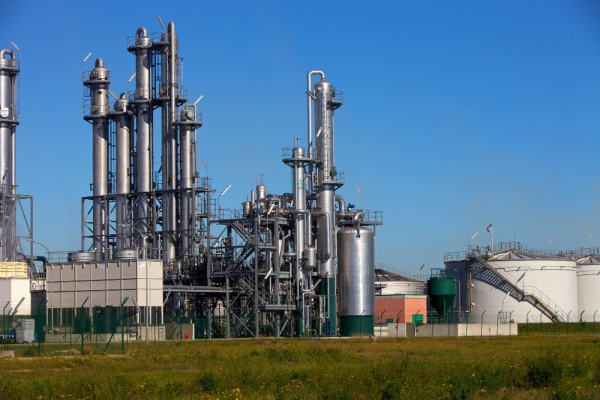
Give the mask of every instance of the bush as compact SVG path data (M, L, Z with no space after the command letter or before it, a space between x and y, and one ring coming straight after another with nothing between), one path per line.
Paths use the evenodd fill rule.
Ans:
M559 385L562 379L564 370L564 361L557 355L549 352L528 362L527 369L527 381L533 388L544 388Z

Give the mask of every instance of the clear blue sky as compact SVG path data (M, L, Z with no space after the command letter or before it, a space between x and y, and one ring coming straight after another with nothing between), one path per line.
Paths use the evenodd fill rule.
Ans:
M80 248L80 197L91 195L91 126L82 118L82 59L93 52L83 69L89 72L98 56L111 71L111 90L116 94L135 88L126 81L135 70L135 57L126 51L126 38L143 25L151 32L162 32L156 17L175 22L185 63L184 77L191 101L204 94L198 109L204 113L204 125L199 132L199 156L206 162L217 193L231 183L232 189L221 199L223 208L239 208L261 172L268 191L275 193L291 192L291 170L281 162L281 148L293 146L295 136L306 146L306 71L321 68L337 89L344 91L344 105L336 113L336 169L346 172L346 186L338 191L349 203L361 204L354 185L362 188L365 208L384 211L384 225L377 229L376 261L411 272L442 266L444 252L464 251L472 234L479 232L472 244L489 245L486 225L494 223L496 242L513 240L506 223L515 228L517 241L538 249L551 249L547 237L563 250L593 246L587 230L600 239L600 169L596 160L600 139L600 3L595 1L302 1L122 2L4 1L0 29L0 48L10 48L13 40L22 50L20 100L21 122L17 132L19 193L35 196L35 239L54 251Z

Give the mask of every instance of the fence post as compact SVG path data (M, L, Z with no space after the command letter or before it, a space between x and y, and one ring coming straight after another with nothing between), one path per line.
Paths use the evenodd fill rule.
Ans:
M84 353L84 349L85 331L85 319L83 314L84 312L84 306L87 301L89 298L88 296L85 301L82 304L80 309L81 325L81 352L82 356Z
M45 306L47 302L47 299L46 301L42 301L38 306L38 321L39 325L38 334L38 356L40 356L44 349L44 345L45 339L44 330L45 320L44 322L45 312ZM43 307L43 314L40 310L41 307Z
M6 308L10 303L10 301L8 301L4 307L3 312L3 338L4 350L7 350L8 348L8 342L6 330Z
M480 335L482 338L483 334L482 336L483 328L483 320L484 314L485 314L487 310L484 310L483 314L482 312L481 323L481 330Z

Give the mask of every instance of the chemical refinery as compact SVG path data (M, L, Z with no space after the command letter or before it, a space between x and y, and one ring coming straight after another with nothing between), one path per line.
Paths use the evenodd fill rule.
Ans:
M397 336L476 335L469 323L480 323L480 335L500 334L499 323L507 324L503 334L516 334L513 323L595 321L600 307L600 261L597 248L548 252L531 249L517 242L493 244L485 247L469 246L466 252L445 254L443 268L433 269L429 279L375 267L376 228L383 223L382 212L354 208L337 192L345 183L345 174L337 166L334 139L340 132L335 131L334 115L343 104L343 95L320 69L298 77L305 89L306 111L306 136L283 138L280 168L289 172L289 191L273 194L260 178L238 209L221 208L220 199L232 185L217 193L201 155L215 150L199 146L204 118L197 108L202 96L188 98L175 24L171 22L157 35L140 26L123 46L136 70L129 80L134 90L115 88L107 58L95 58L91 71L82 72L82 86L84 91L82 131L91 138L90 195L80 198L80 226L64 227L80 233L80 248L66 252L51 251L35 240L33 196L19 194L17 180L17 129L20 122L19 103L20 62L16 52L7 48L0 51L0 303L3 308L3 336L15 327L22 343L31 341L32 315L41 324L34 329L48 342L59 342L76 335L96 334L96 340L110 342L117 331L129 340L161 340L189 338L290 337L342 337L376 334L375 323ZM34 255L34 243L45 248L46 255ZM454 330L436 326L458 324ZM13 327L5 324L21 318ZM75 190L86 191L86 183Z
M321 336L349 336L373 333L375 292L374 265L376 227L382 223L382 212L353 209L336 191L344 184L344 173L335 165L334 112L343 105L342 91L336 90L323 71L308 71L306 79L307 133L304 144L300 138L289 137L291 147L282 149L282 167L291 169L290 192L271 194L261 181L237 210L222 210L208 176L200 176L198 165L203 149L197 146L203 119L196 106L199 100L188 102L188 89L183 86L183 59L179 53L175 24L171 21L162 34L151 34L142 26L126 42L135 64L135 90L115 96L110 77L110 66L97 57L92 70L83 74L84 100L84 120L89 123L93 152L90 162L92 195L81 199L81 248L68 254L49 252L49 259L33 256L33 209L31 197L16 194L16 128L19 123L17 88L19 61L11 50L0 51L0 166L3 174L0 198L2 203L1 256L2 293L10 293L3 315L44 315L48 342L68 332L114 333L115 322L101 327L107 317L115 316L138 328L135 339L162 339L166 333L147 328L185 320L196 322L195 337ZM25 234L17 235L16 224L23 224L29 229ZM22 251L19 238L29 243L29 252ZM29 201L28 212L21 203ZM19 216L28 216L24 223Z

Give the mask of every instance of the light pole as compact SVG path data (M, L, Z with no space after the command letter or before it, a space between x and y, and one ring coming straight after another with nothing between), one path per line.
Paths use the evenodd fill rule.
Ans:
M490 223L486 228L487 232L491 234L491 246L490 250L492 251L493 254L493 247L494 243L493 234L493 224Z
M514 230L511 226L507 224L508 225L506 225L509 230L512 231L513 235L513 249L515 249L516 245L516 235Z
M547 240L553 247L553 256L555 253L555 245L548 237Z
M142 239L143 253L143 259L145 263L146 274L145 281L146 302L145 307L145 319L146 343L148 343L149 323L150 310L149 309L149 278L148 274L149 264L147 260L146 236L141 230L135 227L125 224L120 224L118 225L135 230L139 233ZM135 254L139 257L139 253Z
M217 215L219 219L220 217L221 210L220 205L220 198L225 195L227 191L231 188L231 184L229 184L220 194L218 198L218 213Z
M587 234L593 239L594 247L592 250L592 253L595 253L596 251L596 245L595 238L588 230Z
M474 234L473 234L469 240L468 249L470 252L471 248L471 243L473 239L477 236L479 232L478 231Z
M356 185L356 188L358 193L361 198L361 208L364 212L364 201L362 192L359 186L360 185Z

